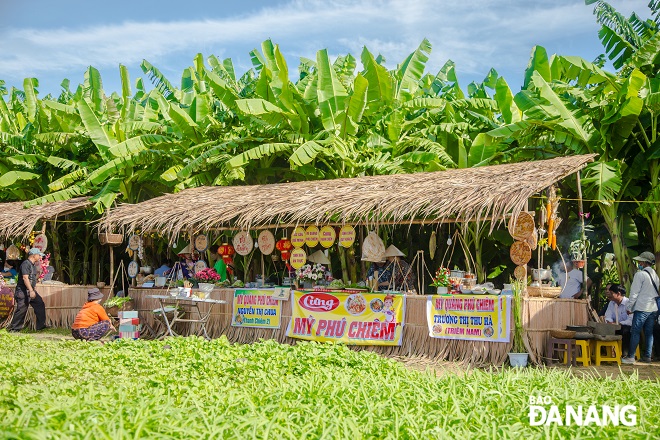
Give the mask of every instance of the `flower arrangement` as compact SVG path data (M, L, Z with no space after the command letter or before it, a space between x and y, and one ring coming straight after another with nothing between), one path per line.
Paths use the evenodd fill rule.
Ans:
M450 287L450 269L443 267L437 268L437 270L432 280L431 286L440 287Z
M39 280L43 280L48 273L48 269L50 256L50 253L47 253L41 260L40 264L41 270L41 271L38 278Z
M212 268L206 268L195 273L190 279L199 283L209 283L213 284L217 281L220 281L220 275Z
M304 281L316 281L324 279L326 268L322 264L317 263L313 265L307 264L296 270L296 279Z

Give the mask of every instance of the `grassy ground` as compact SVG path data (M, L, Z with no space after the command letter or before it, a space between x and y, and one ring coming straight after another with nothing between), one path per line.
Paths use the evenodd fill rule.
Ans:
M635 372L615 378L579 377L568 370L539 368L476 370L448 367L439 377L434 371L420 371L367 351L355 352L342 346L307 343L290 346L268 341L250 345L229 344L224 337L209 342L199 338L171 338L164 341L117 341L103 345L71 340L60 331L50 330L33 335L0 333L0 414L0 438L32 439L43 438L312 438L653 438L660 422L660 383L656 380L640 380ZM529 420L530 396L546 396L561 409L568 405L636 405L636 426L531 426Z

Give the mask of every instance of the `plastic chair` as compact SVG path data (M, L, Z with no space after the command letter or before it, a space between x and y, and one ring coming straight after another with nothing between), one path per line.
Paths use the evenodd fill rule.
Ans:
M640 350L640 346L638 343L635 354L635 359L638 360L641 358ZM619 350L621 354L622 352L622 341L618 341L619 345Z
M576 362L582 362L583 366L590 366L591 362L591 345L590 340L576 340L575 345L576 343L576 359L575 357ZM579 355L578 357L577 347L579 347Z
M600 366L601 362L615 362L619 365L621 365L621 353L620 346L621 340L606 341L598 340L594 340L594 363L596 366ZM607 350L605 355L602 354L602 348L612 348L612 356L608 355L609 350Z
M554 362L554 356L555 352L562 354L562 359L564 363L571 363L572 366L576 366L576 360L575 356L576 350L575 339L559 339L550 337L547 342L547 348L546 350L550 365Z

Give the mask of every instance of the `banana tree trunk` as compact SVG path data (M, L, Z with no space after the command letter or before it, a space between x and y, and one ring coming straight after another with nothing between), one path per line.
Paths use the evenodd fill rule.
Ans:
M57 222L58 221L54 220L50 223L52 232L53 258L55 270L55 279L63 282L63 263L60 246L59 238L57 228Z
M352 247L347 250L347 261L350 277L351 283L358 283L358 277L357 270L358 266L356 260L355 249L356 248Z
M338 246L339 250L339 256L342 272L342 279L344 283L348 284L349 282L349 274L347 262L347 254L345 250L342 246Z
M90 236L91 236L89 228L89 223L85 223L85 232L83 252L83 256L82 258L83 262L82 267L83 267L82 282L83 285L88 285L89 269L90 240Z
M606 227L611 237L613 249L615 256L617 270L620 284L624 285L629 289L633 274L630 259L628 255L627 248L625 241L622 235L621 226L619 223L617 215L618 213L617 204L610 205L600 204L598 205L604 218Z

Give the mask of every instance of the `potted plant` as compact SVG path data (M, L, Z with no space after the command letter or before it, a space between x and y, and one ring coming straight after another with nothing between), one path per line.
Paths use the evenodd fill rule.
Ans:
M450 285L450 275L451 271L447 268L443 267L439 267L434 276L430 285L437 288L437 294L444 294L448 293L448 288Z
M298 281L303 283L303 288L307 289L311 289L316 282L324 279L326 270L325 266L324 266L319 263L313 265L307 264L303 265L301 268L296 270L296 278Z
M221 279L220 275L212 268L206 268L195 273L192 278L198 285L199 290L204 293L203 297L208 299L208 297L215 286L215 283Z
M517 280L512 282L512 290L513 294L512 299L512 307L514 323L514 332L511 351L508 353L510 365L513 367L524 367L527 365L528 355L526 347L524 342L525 334L522 321L523 311L522 297L523 295L524 285L522 281Z
M583 239L579 239L572 242L569 246L569 252L571 256L573 263L574 268L579 269L583 268L585 264L586 260L586 243Z

